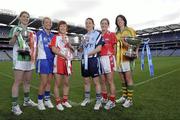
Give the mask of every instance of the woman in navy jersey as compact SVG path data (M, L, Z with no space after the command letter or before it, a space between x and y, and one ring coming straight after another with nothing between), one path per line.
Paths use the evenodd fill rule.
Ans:
M81 71L84 81L85 98L81 104L81 106L86 106L90 101L90 77L92 78L95 85L96 93L96 103L94 107L94 110L100 110L98 109L102 106L101 103L101 88L99 80L99 76L101 73L100 63L99 54L100 51L104 42L100 32L94 30L94 20L91 18L87 18L85 22L85 24L87 32L84 36L84 40L82 40L82 45L81 43L80 51L82 51Z

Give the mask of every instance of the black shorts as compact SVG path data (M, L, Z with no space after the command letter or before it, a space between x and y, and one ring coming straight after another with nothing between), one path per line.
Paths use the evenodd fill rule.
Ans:
M81 73L83 77L92 77L93 78L98 76L101 75L102 71L100 62L100 58L98 57L91 57L93 58L88 58L88 68L86 71L85 68L84 59L81 60Z

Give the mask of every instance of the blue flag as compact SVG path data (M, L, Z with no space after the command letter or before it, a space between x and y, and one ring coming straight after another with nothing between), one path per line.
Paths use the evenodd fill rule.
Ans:
M152 56L150 50L150 48L148 44L150 40L149 38L144 39L148 41L145 41L142 49L141 58L141 70L144 70L144 61L145 51L144 53L145 49L146 49L148 61L149 68L150 74L150 76L154 76L154 67L152 61Z

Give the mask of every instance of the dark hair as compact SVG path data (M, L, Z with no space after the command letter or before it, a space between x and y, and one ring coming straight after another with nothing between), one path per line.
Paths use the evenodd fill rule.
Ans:
M101 24L103 21L107 21L108 25L110 24L109 20L107 18L103 18L100 22Z
M23 14L27 14L30 18L30 14L26 11L22 11L19 16L20 18Z
M86 21L89 20L91 20L94 25L94 20L91 18L87 18Z
M86 22L88 20L92 21L93 25L95 25L94 22L94 20L93 19L89 17L90 18L86 18ZM94 30L94 27L93 28Z
M115 22L116 26L116 30L119 31L120 29L118 25L118 22L117 21L119 17L123 19L125 27L126 25L127 27L127 21L125 17L126 16L120 15L119 14L116 18Z
M59 21L57 29L58 29L59 32L59 29L60 25L66 25L67 27L67 32L68 30L68 26L66 22L62 20L60 21Z
M20 19L19 19L23 14L27 14L29 18L30 16L30 14L26 11L22 11L19 16L18 19L19 20L18 25L22 24L21 23Z

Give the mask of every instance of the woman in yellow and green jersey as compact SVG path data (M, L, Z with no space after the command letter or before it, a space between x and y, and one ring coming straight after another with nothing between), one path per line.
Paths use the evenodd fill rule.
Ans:
M133 105L132 99L133 93L133 83L131 70L130 63L132 59L127 57L128 56L124 56L124 54L128 49L129 45L130 46L124 39L126 37L135 37L136 35L135 31L131 28L127 27L127 22L126 18L122 15L118 15L115 22L116 24L116 36L118 41L117 44L116 58L117 64L117 70L119 74L122 81L122 96L118 99L115 101L118 103L122 103L122 106L126 108L127 108ZM138 49L136 49L136 54L138 57Z

